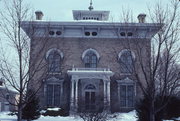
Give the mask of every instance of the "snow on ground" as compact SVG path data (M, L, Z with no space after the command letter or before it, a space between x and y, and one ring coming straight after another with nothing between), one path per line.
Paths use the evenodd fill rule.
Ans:
M175 120L162 120L165 121L173 121L177 120L175 121L180 121L180 117L178 118L174 118Z
M62 117L58 116L60 117L56 117L44 116L46 117L42 116L38 119L33 121L84 121L82 120L74 117L68 116L70 117Z
M112 115L117 115L117 117L109 120L110 121L136 121L137 120L135 112L136 111L132 111L128 113L116 113ZM73 116L65 117L53 117L45 116L47 117L42 116L37 120L35 121L84 121L78 117L71 117Z
M135 111L132 111L128 113L116 113L111 115L116 115L116 118L111 119L108 121L137 121L136 115ZM60 117L41 116L39 119L33 121L83 121L82 119L77 116L75 117L71 116L65 117L58 116ZM16 121L17 119L17 117L15 116L11 116L7 114L10 112L0 112L0 121ZM172 120L163 120L166 121L174 121ZM180 120L180 116L179 118L176 119Z
M38 119L33 121L83 121L82 119L76 116L76 117L71 116L65 117L60 117L62 116L57 117L43 116L42 116ZM136 121L137 117L136 119L135 111L132 111L128 113L116 113L112 115L117 115L117 117L110 120L111 121ZM17 117L16 119L16 116L9 116L8 113L10 112L0 112L0 121L16 121Z
M52 111L58 111L62 108L47 108L47 110Z
M117 115L117 120L113 119L109 121L136 121L137 120L136 115L135 109L134 111L132 111L128 113L117 113L118 117Z
M0 112L0 121L16 121L16 116L13 116L7 115L11 112Z

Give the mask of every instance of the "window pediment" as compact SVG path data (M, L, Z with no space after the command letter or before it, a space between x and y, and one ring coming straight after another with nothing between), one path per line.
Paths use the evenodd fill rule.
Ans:
M134 84L135 82L136 81L132 80L128 77L124 78L126 79L118 80L116 80L119 84L123 84L121 83L126 84Z
M51 77L47 79L46 82L47 83L58 83L63 82L63 79L59 79L55 77Z

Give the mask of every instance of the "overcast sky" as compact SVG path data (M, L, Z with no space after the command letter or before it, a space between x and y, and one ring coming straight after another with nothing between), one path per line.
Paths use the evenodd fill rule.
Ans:
M33 6L34 10L39 10L43 11L44 15L44 19L47 20L63 21L72 20L72 10L88 10L90 0L29 0L28 2ZM120 14L122 10L122 7L126 9L128 8L132 10L133 12L134 17L135 17L140 13L147 13L147 6L149 6L152 8L154 4L160 0L93 0L93 4L94 10L108 10L112 13L110 13L110 17L113 17L117 22L120 18ZM162 1L164 5L171 0L161 0Z

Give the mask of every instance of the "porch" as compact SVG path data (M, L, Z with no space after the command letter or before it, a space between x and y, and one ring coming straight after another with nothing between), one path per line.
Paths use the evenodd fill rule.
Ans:
M101 94L100 93L99 88L98 84L99 86L100 81L98 82L97 80L102 80L103 82L103 95L104 107L110 107L110 78L114 73L108 68L72 68L72 70L68 70L67 74L71 76L71 91L70 112L71 114L77 112L78 106L80 105L77 105L82 103L78 103L79 99L78 92L80 87L78 86L79 80L82 80L82 82L81 82L83 86L81 87L83 91L82 96L83 94L82 99L83 97L85 101L83 102L88 102L89 104L93 106L92 104L95 97L95 95ZM89 85L90 85L95 88L85 88ZM87 107L89 106L85 106L83 107ZM93 107L88 107L91 108Z

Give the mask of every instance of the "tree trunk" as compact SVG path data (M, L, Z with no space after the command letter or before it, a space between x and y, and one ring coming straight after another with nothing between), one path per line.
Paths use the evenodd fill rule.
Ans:
M22 105L23 107L22 102L22 92L20 90L20 94L18 108L18 120L16 121L22 121Z
M155 113L154 100L153 100L151 104L150 111L150 121L155 121Z
M18 106L18 117L17 121L22 121L22 115L21 106Z

